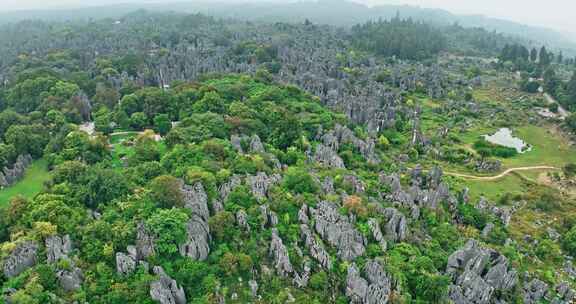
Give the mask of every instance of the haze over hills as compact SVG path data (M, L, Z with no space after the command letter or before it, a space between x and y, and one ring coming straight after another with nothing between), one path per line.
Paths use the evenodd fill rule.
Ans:
M192 2L175 1L169 4L164 3L160 4L156 1L146 1L126 0L120 5L115 1L99 1L97 6L93 5L86 1L75 2L76 6L71 6L39 10L23 10L0 13L0 23L14 22L26 19L83 19L109 17L118 18L137 9L158 10L171 10L179 12L198 12L219 17L261 21L302 22L307 19L317 23L341 26L349 26L367 21L381 18L388 19L393 17L397 14L438 25L444 25L456 23L466 27L481 27L506 34L525 38L530 43L545 43L554 48L561 49L571 54L570 49L576 49L576 39L550 29L526 25L501 19L491 18L480 15L457 15L442 9L434 9L405 5L380 5L371 7L346 0L327 0L280 3L276 1L250 2L245 3L225 1L212 2L208 1Z

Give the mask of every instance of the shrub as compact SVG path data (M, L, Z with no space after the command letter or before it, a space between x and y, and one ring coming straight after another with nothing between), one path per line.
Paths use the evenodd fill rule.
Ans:
M153 179L149 186L150 190L150 197L159 207L169 209L173 207L184 207L184 197L181 190L181 181L174 177L169 175L163 175Z
M289 168L285 174L283 183L284 187L293 192L301 194L306 193L315 193L320 189L310 174L303 169L299 168Z

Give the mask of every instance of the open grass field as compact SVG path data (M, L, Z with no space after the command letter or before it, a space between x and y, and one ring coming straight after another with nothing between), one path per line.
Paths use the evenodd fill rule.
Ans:
M470 191L470 197L473 203L476 202L483 196L492 202L496 202L504 195L509 194L513 195L525 193L530 186L530 184L517 174L513 173L495 181L475 180L464 179L458 178L458 188L468 187Z
M12 186L6 189L0 190L0 208L6 205L12 197L20 195L27 198L32 198L42 190L44 182L49 180L50 176L47 166L46 160L43 159L34 161L32 165L27 170L24 179Z
M548 165L552 166L561 167L569 163L576 163L576 150L568 145L568 141L563 139L560 135L554 132L549 128L529 125L514 129L515 134L533 147L532 151L519 155L515 157L503 160L504 167Z

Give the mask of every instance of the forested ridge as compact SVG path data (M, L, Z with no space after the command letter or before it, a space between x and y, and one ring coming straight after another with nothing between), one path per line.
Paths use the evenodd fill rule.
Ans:
M574 296L576 240L575 209L569 192L576 170L572 150L555 141L558 133L569 138L574 118L542 117L543 109L551 108L537 91L542 86L566 105L573 88L572 62L543 48L534 54L516 40L497 33L457 26L440 27L399 17L372 22L346 29L312 23L267 23L217 19L209 16L138 11L121 18L63 22L30 21L0 26L0 193L15 186L26 187L26 170L34 165L50 176L39 192L22 193L0 202L0 248L2 300L7 303L572 303ZM442 173L460 171L481 176L543 160L556 175L531 176L487 186ZM548 141L518 150L489 142L484 136L497 128L506 127L541 135ZM556 154L536 159L546 147ZM530 181L547 178L548 185Z

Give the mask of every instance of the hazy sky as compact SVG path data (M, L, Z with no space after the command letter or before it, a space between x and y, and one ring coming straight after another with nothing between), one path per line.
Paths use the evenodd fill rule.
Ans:
M569 32L576 32L576 0L358 0L356 1L371 5L380 4L408 4L434 8L443 8L455 13L464 14L481 14L492 17L496 17L516 21L523 23L543 26Z
M433 8L443 8L455 13L466 14L481 14L493 17L508 19L528 24L544 26L568 32L576 32L576 0L570 0L456 0L354 0L368 5L387 4L407 4ZM56 7L62 7L105 4L127 2L153 2L180 1L177 0L55 0L0 0L0 11L5 10ZM235 2L250 2L256 0L225 0ZM288 1L293 2L298 0L266 0L272 2Z

